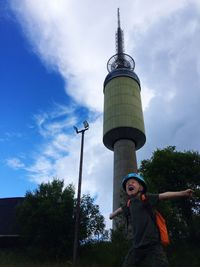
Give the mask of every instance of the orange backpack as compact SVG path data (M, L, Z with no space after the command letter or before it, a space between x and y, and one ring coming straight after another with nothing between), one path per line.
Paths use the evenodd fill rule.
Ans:
M168 231L167 229L166 222L164 218L158 210L153 211L151 207L148 207L147 209L153 221L156 225L159 231L160 235L160 240L162 245L167 246L170 244ZM148 201L147 197L143 194L141 197L142 201ZM130 207L130 203L131 199L130 198L127 202L127 207Z

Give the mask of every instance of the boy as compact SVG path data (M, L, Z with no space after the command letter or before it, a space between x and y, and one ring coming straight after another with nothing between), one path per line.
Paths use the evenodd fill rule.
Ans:
M168 261L166 255L160 242L160 238L158 229L148 210L149 205L152 210L157 206L159 200L164 200L176 198L181 197L191 197L194 190L188 189L184 191L172 192L167 192L158 194L154 194L146 193L147 189L146 183L143 177L136 173L131 173L124 177L122 182L122 186L124 190L127 194L130 200L130 206L128 207L119 208L109 215L111 220L120 213L124 213L125 216L130 215L131 219L131 225L133 229L133 244L126 257L124 262L123 267L134 267L139 266L145 259L148 263L148 266L157 267L169 267ZM142 195L146 196L147 201L142 201Z

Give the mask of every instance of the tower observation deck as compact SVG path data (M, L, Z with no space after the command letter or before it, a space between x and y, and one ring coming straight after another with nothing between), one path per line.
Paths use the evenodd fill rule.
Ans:
M106 147L114 152L114 167L113 190L113 208L114 210L120 206L122 200L121 183L123 176L124 176L131 172L137 172L136 150L140 149L145 144L146 140L142 107L141 98L140 94L141 90L140 81L137 75L134 71L135 67L135 62L133 58L124 52L124 38L120 23L120 13L118 8L117 19L117 23L118 25L116 35L116 54L109 59L107 65L108 74L105 79L104 84L104 107L103 130L103 142Z

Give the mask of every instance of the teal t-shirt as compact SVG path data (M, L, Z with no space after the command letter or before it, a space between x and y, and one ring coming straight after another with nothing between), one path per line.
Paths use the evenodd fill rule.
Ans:
M159 199L158 194L154 194L148 193L146 195L148 200L144 201L143 201L135 197L131 198L129 209L128 207L124 207L123 209L125 215L129 214L131 219L131 224L133 232L133 244L134 248L138 248L153 244L160 243L160 240L159 231L149 211L149 206L146 205L150 205L150 210L152 207L152 211L158 205Z

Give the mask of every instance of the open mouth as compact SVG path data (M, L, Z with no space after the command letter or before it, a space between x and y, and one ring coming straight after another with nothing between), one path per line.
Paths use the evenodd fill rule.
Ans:
M130 185L128 188L129 191L133 191L134 190L134 186Z

